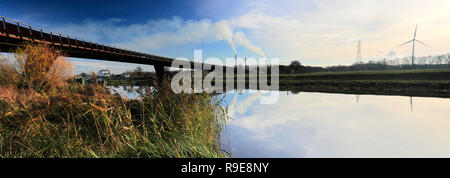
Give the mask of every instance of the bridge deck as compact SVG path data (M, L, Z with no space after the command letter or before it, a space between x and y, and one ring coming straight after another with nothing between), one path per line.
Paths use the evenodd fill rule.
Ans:
M142 64L154 65L156 70L161 69L162 66L170 67L174 59L172 58L148 54L131 50L123 49L102 44L92 42L54 32L22 23L4 17L0 17L0 51L7 52L17 48L21 44L27 42L47 44L58 50L62 51L66 56L73 57L93 59ZM194 62L191 62L191 68L193 68Z

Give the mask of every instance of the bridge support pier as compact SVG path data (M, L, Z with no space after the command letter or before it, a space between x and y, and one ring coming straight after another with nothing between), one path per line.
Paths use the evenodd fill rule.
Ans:
M162 65L154 65L155 70L158 81L160 84L163 81L165 73L165 67Z

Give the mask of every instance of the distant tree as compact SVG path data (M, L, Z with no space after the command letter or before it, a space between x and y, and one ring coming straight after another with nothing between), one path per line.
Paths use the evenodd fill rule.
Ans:
M428 62L428 64L432 65L433 64L432 57L431 55L427 56L426 57L426 58Z
M426 63L426 58L424 57L418 57L417 59L416 57L417 64L421 65L425 65Z
M293 62L292 60L289 66L292 68L297 68L301 66L301 64L298 60L294 60Z
M450 54L447 54L446 60L446 64L450 64Z
M404 57L403 60L402 64L405 65L407 65L411 64L410 61L409 57Z
M439 55L438 57L437 55L437 60L438 64L443 64L445 60L445 57L447 56L443 55Z
M315 72L332 72L370 70L394 70L417 69L437 69L446 68L450 67L450 52L449 54L430 56L432 55L424 56L416 56L414 63L415 67L411 65L411 57L405 57L392 59L371 60L369 61L351 65L350 66L342 65L323 67L304 66L298 61L293 61L288 65L279 65L279 70L280 74L308 73Z
M141 76L143 72L143 69L139 66L133 71L137 74L135 75Z
M297 60L295 60L291 62L289 66L291 73L300 73L301 71L302 66L300 62Z
M450 64L450 53L448 54L447 55L447 64Z

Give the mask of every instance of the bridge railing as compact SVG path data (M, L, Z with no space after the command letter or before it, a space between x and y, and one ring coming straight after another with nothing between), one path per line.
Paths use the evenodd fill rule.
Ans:
M139 62L141 59L145 60L156 61L162 63L166 66L170 66L170 65L174 58L149 54L132 50L119 48L93 42L63 34L34 26L19 22L19 21L0 16L0 36L8 37L5 39L13 39L21 41L25 41L41 43L47 44L56 47L63 48L67 50L87 50L90 52L104 53L108 54L117 55L121 58L123 56L137 58ZM197 62L191 62L192 65Z
M104 52L129 56L144 58L151 58L154 60L161 60L157 58L167 58L164 60L171 60L171 57L162 57L132 50L128 49L124 49L110 46L99 43L94 43L90 41L79 38L73 37L56 32L41 28L30 25L11 19L4 17L0 17L0 33L7 37L11 37L27 41L36 42L41 42L55 46L71 47Z
M71 39L70 35L65 35L60 33L37 27L30 25L11 19L5 17L1 17L0 25L2 33L9 35L13 35L17 36L21 38L25 38L33 40L51 41L52 43L71 44L76 45L78 42L80 47L87 43L91 43L90 41L79 38Z

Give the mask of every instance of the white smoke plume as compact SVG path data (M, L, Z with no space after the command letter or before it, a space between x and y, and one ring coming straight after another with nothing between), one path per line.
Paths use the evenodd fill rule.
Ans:
M265 57L265 55L261 48L257 46L256 46L250 42L250 41L242 31L238 31L240 32L235 33L233 37L233 38L236 43L236 44L241 45L245 47L251 51L263 57Z
M242 31L235 33L233 27L230 22L226 20L215 22L208 19L196 20L184 20L178 17L173 17L173 19L150 20L145 23L139 23L124 25L120 24L123 20L116 19L103 21L88 20L78 24L66 24L62 26L54 28L55 29L69 34L72 36L82 37L96 41L105 41L127 48L144 51L161 49L169 46L190 43L212 43L220 41L226 41L232 49L235 55L237 54L236 45L240 45L259 55L264 56L264 54L260 48L252 44Z
M217 32L216 37L223 39L228 43L233 50L235 55L236 54L237 54L236 48L234 43L233 40L233 31L229 25L226 21L222 21L218 22L214 25L215 29Z

